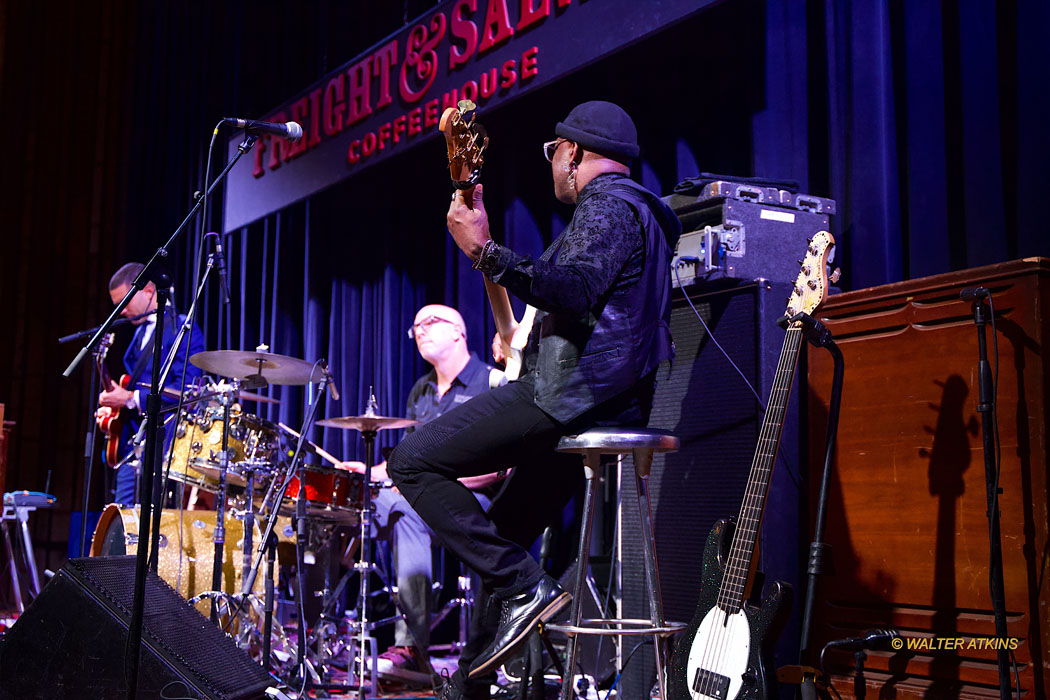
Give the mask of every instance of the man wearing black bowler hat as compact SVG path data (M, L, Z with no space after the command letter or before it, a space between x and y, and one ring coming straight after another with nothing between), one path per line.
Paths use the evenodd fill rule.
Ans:
M573 495L583 476L580 457L554 452L559 438L602 425L641 426L647 423L652 403L656 366L673 355L669 326L671 303L670 260L681 229L675 214L654 194L629 179L629 163L640 154L635 125L623 108L609 102L595 101L578 104L554 130L557 138L543 145L558 201L576 205L569 225L537 260L521 255L491 240L481 185L476 187L469 203L457 192L447 214L448 228L456 243L482 273L539 310L525 353L525 372L520 379L476 397L427 424L401 442L389 459L389 472L397 486L446 547L479 573L484 587L501 609L498 626L486 641L476 635L444 689L441 698L488 697L486 678L524 643L530 632L568 605L570 595L532 559L526 548ZM457 479L513 466L517 467L487 514Z

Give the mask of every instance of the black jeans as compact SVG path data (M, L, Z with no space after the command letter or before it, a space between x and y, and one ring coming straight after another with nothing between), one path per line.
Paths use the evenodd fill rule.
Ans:
M398 488L436 535L437 540L481 576L483 589L473 618L470 639L461 656L460 667L464 677L474 658L490 644L498 618L498 606L489 604L489 595L507 597L534 585L545 573L527 551L543 529L557 518L584 478L580 456L555 452L559 438L600 425L645 425L653 397L653 377L646 378L634 389L603 404L566 425L558 422L534 405L534 376L527 374L519 380L480 395L419 428L403 440L388 458L388 471ZM475 498L457 479L513 468L512 473L486 513ZM476 690L487 696L488 679L467 682L468 698Z
M654 388L652 375L641 381L632 389L597 406L569 423L559 423L534 404L534 376L528 373L519 380L480 395L433 420L403 439L388 459L388 471L401 492L433 531L439 542L479 574L487 590L499 598L513 595L536 584L544 573L526 549L570 500L582 478L582 459L578 456L554 451L560 438L599 425L646 425ZM514 471L486 514L469 490L456 480L461 477L475 476L513 467Z
M558 439L576 429L576 423L560 424L537 407L533 401L533 383L525 378L473 398L421 427L401 441L388 460L388 471L403 495L433 531L438 541L479 574L486 589L497 596L509 596L535 585L544 573L526 550L574 493L583 473L580 456L555 453ZM486 514L474 496L456 479L516 468Z

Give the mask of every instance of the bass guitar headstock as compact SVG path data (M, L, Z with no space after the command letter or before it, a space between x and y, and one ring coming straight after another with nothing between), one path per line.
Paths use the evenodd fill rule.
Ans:
M457 189L467 189L479 183L483 161L483 153L488 146L489 140L484 127L476 121L476 106L471 100L461 100L456 107L450 107L445 110L439 122L439 129L445 136L448 154L448 159L451 178Z
M819 231L810 242L805 257L801 262L801 268L792 292L787 301L786 317L791 318L800 313L811 314L824 302L828 294L829 281L833 283L838 281L838 269L829 276L827 269L830 256L835 244L833 236L828 231Z

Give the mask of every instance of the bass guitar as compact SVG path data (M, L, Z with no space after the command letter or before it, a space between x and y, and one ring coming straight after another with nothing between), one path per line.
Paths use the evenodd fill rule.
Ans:
M723 520L716 524L708 538L703 559L701 591L696 611L673 655L669 677L668 697L672 700L768 700L772 685L770 662L771 649L790 608L791 589L786 583L775 582L769 595L760 605L751 605L748 594L754 579L752 567L758 534L804 333L801 321L789 321L800 313L811 314L826 300L828 279L826 268L834 242L830 233L821 231L811 241L786 309L787 326L786 335L740 511L735 521Z
M475 104L469 100L461 100L456 107L447 108L440 119L439 128L446 140L450 173L454 186L464 192L464 202L471 203L474 186L479 182L484 152L490 142L483 126L476 121ZM516 379L520 374L522 363L522 352L528 340L537 310L531 306L527 306L520 323L515 318L507 290L485 277L484 281L496 327L502 343L506 363L504 373L508 381Z
M124 421L122 414L125 409L120 409L108 407L100 407L96 413L96 423L98 427L105 436L106 440L103 451L106 464L114 469L120 466L120 444ZM94 352L94 357L101 379L103 387L108 388L112 381L105 362L106 356L115 336L111 333L105 335L100 341ZM124 374L117 385L127 389L130 383L130 375Z

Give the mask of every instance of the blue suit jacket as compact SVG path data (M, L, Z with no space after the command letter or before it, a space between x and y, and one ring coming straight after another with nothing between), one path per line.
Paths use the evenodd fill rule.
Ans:
M133 391L140 390L141 406L128 428L132 432L125 437L130 438L138 428L144 416L145 402L148 390L141 385L151 383L153 360L153 338L142 348L142 341L147 325L142 323L137 329L125 353L123 360L127 373L131 376L142 354L148 355L138 376L132 376L132 382L128 389ZM185 350L187 337L190 341L190 356L205 350L203 332L194 324L191 334L187 334L174 360L165 385L177 391L181 389L183 367L186 367L186 384L192 383L202 375L202 370L195 366L185 362ZM186 317L180 314L177 318L169 312L165 319L161 354L162 362L167 356ZM173 418L167 425L165 446L169 441L176 422ZM162 396L162 407L175 406L177 401Z

